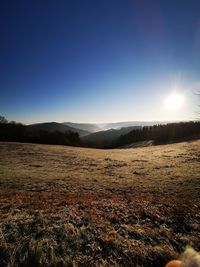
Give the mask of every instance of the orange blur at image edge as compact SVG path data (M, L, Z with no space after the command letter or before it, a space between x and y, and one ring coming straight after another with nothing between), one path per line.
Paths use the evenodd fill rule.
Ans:
M180 267L182 262L178 260L173 260L169 262L164 266L167 267Z

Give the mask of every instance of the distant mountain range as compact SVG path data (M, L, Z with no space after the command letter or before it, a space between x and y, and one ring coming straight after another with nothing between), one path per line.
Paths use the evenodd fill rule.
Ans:
M38 130L43 130L51 132L55 131L66 132L73 131L71 132L76 132L78 133L80 137L90 134L90 132L80 129L74 128L64 124L55 122L45 122L47 123L42 123L27 125L27 129L33 132L40 131Z
M91 133L99 132L100 131L104 131L112 129L118 129L127 127L140 126L150 126L158 124L163 124L170 123L170 121L128 121L126 122L105 123L95 123L97 124L89 123L79 123L65 122L61 124L63 124L73 128L80 129L87 131Z
M68 122L64 122L61 124L68 126L72 128L84 130L85 131L91 133L97 132L102 130L102 129L99 124L85 123L76 123Z
M139 128L143 126L150 126L158 124L165 124L170 122L150 121L152 122L146 121L131 121L127 122L105 123L96 124L90 123L81 123L65 122L61 123L53 122L49 122L27 125L27 129L33 132L37 131L42 130L53 132L53 131L68 132L70 131L78 133L83 143L84 144L96 147L100 147L105 146L109 143L114 142L122 135L126 134L132 130Z
M83 145L91 147L106 147L111 145L115 143L121 135L124 135L128 133L134 129L141 128L141 126L133 126L131 127L125 127L118 129L110 129L105 131L101 131L89 134L89 135L84 136L81 138Z

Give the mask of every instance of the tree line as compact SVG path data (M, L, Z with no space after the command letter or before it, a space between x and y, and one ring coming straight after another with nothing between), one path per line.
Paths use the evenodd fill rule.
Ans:
M116 144L115 145L116 147L125 145L141 141L147 141L152 140L155 144L159 144L171 142L175 142L189 139L200 138L200 121L193 121L189 122L171 123L164 125L145 126L140 129L135 129L124 135L121 135Z
M52 144L65 145L78 146L80 145L80 141L79 134L75 132L69 131L63 132L65 133L58 131L52 131L52 132L44 130L32 131L25 125L13 121L9 122L2 116L0 116L0 141L21 142L39 143L44 144Z

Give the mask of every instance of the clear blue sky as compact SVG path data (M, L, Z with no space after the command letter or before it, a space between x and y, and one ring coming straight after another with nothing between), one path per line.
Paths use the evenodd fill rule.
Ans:
M9 119L28 123L46 121L103 122L139 120L163 120L174 119L186 120L195 118L196 104L192 91L200 86L200 0L165 0L161 1L147 0L57 0L11 0L9 1L1 1L0 6L0 106L0 113ZM167 96L171 94L175 88L185 99L181 108L175 112L165 109L163 103Z

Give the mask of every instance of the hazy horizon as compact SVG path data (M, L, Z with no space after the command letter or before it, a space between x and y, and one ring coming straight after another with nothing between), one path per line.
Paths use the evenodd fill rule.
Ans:
M86 124L103 125L114 124L121 123L119 124L128 123L154 123L161 122L159 123L172 122L179 122L194 121L192 120L141 120L123 121L110 121L94 122L90 122L84 121L86 122L69 121L54 121L51 120L47 121L40 121L30 122L17 121L23 123L26 125L48 123L61 123L82 124ZM195 119L194 120L195 122Z

